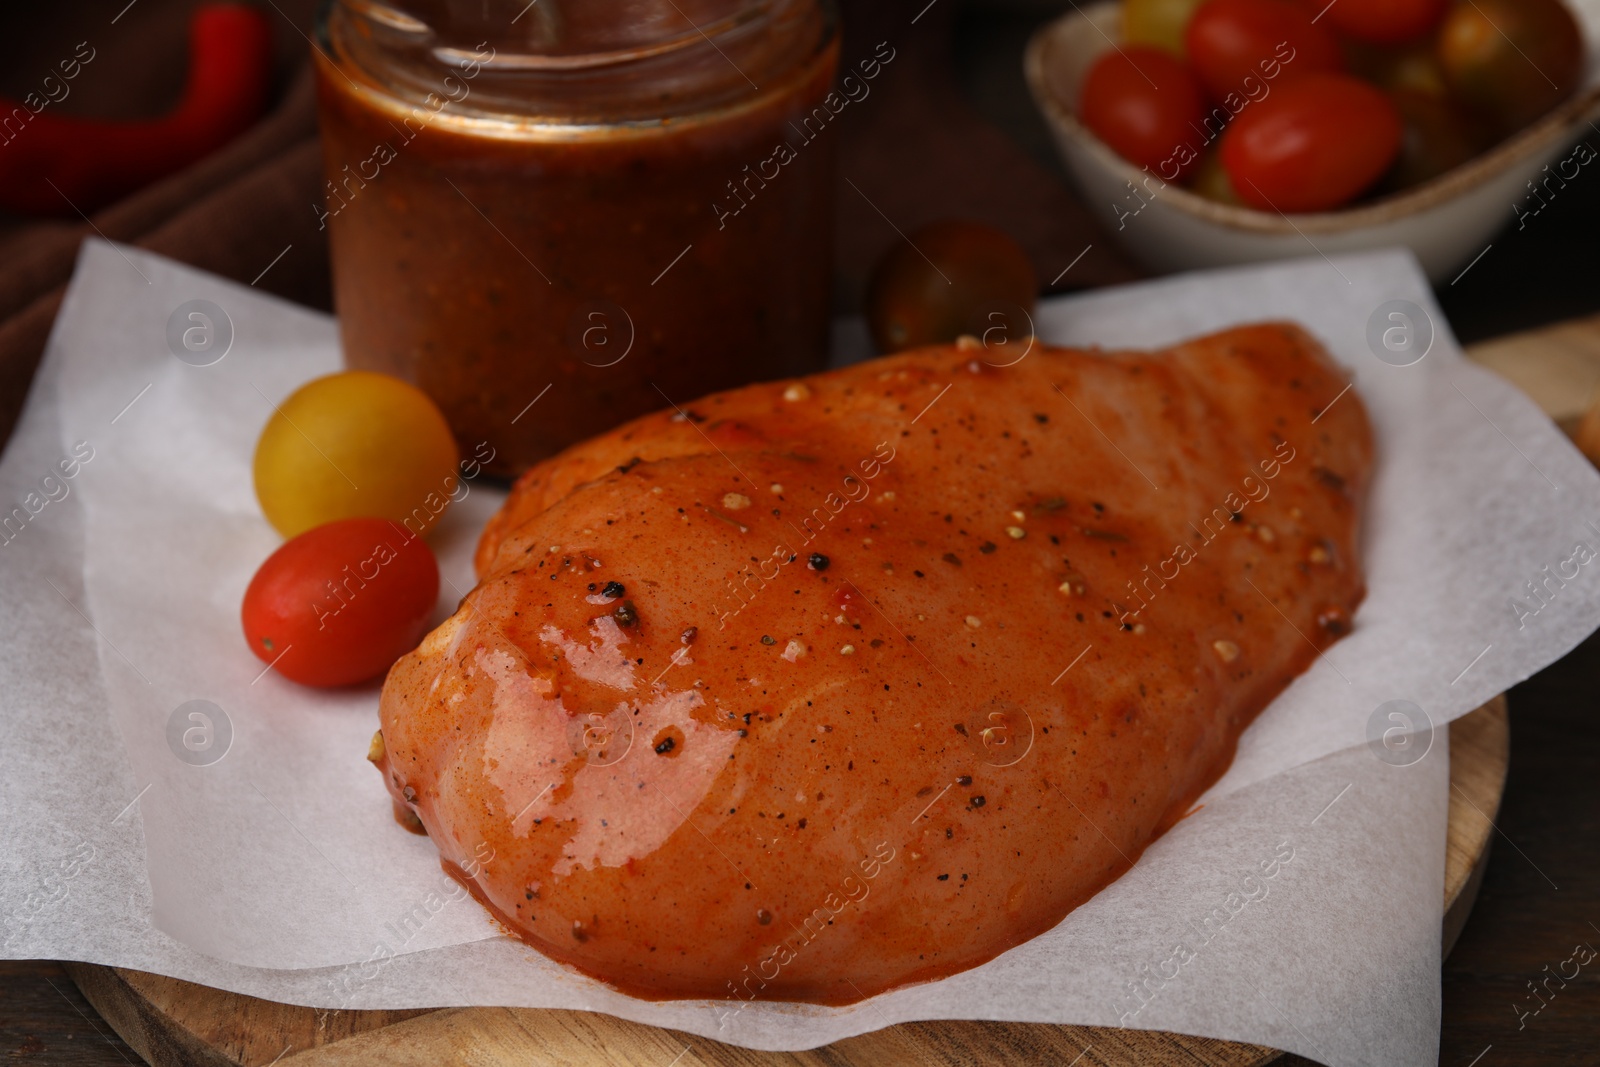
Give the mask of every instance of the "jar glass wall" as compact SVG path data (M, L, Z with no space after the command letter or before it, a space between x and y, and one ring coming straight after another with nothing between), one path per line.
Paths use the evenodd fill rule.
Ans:
M331 0L319 21L316 60L335 298L347 364L413 380L440 403L463 449L493 448L493 471L512 474L562 447L639 414L740 383L815 370L826 352L831 265L833 113L824 105L837 63L837 18L822 0L544 0L534 3Z

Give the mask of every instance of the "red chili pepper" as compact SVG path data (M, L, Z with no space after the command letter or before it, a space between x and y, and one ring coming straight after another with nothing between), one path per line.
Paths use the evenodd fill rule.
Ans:
M36 93L20 102L0 98L0 207L31 215L68 215L94 211L203 158L249 128L265 110L270 85L272 52L269 22L258 8L238 3L210 3L197 8L190 21L190 64L184 93L176 108L159 119L125 122L97 121L56 114L47 110L50 102Z

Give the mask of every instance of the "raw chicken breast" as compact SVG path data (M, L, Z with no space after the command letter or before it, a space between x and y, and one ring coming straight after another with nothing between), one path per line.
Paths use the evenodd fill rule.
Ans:
M1348 627L1365 590L1357 552L1360 509L1374 448L1362 402L1311 336L1288 324L1246 326L1153 353L1036 349L1011 367L990 366L981 347L930 348L796 381L757 385L681 404L575 447L528 472L481 540L478 584L450 619L394 667L383 690L381 764L398 807L419 817L447 865L511 930L547 955L638 996L845 1002L972 967L1046 930L1126 869L1228 767L1241 729Z

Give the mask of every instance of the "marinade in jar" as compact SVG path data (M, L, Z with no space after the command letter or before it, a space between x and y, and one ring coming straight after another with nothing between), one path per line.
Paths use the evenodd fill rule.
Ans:
M327 182L319 217L329 231L336 305L347 365L395 374L418 384L440 404L463 449L492 448L491 471L508 474L628 418L740 383L814 370L826 351L830 287L833 130L843 99L830 90L838 57L834 12L813 0L677 3L541 1L510 26L515 7L412 4L406 11L352 0L335 0L324 13L315 57Z

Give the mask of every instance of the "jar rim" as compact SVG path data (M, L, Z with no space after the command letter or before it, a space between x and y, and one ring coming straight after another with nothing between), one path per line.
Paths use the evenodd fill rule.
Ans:
M484 61L480 53L455 45L443 44L428 48L433 57L445 65L460 66L474 61L485 67L507 70L568 70L615 65L665 54L704 42L715 48L715 40L756 20L778 16L782 8L802 4L806 0L742 0L739 8L710 22L696 23L684 15L690 29L631 47L563 53L528 50L510 52L497 49L494 58ZM427 22L385 0L326 0L318 28L326 22L327 10L338 4L355 14L421 40L436 37L436 31ZM537 0L524 6L523 13L533 8Z
M711 41L766 13L773 5L764 2L759 10L748 10L653 43L632 48L570 54L559 54L532 52L514 53L498 53L488 61L480 61L484 67L512 71L535 70L576 70L618 65L655 57L696 45L702 40ZM448 65L461 65L472 61L476 53L452 46L441 46L431 50L435 58Z
M474 49L455 42L441 43L434 27L385 0L323 0L314 28L318 58L344 75L352 89L393 99L398 105L425 103L432 96L450 96L449 118L488 131L509 121L521 128L532 118L542 127L605 127L675 122L740 107L766 97L776 85L786 85L837 43L839 22L835 0L741 0L737 9L711 22L696 24L671 0L666 0L690 28L626 47L594 51L542 52L529 48L501 49L483 41ZM444 91L451 78L476 79L471 106ZM806 28L805 34L779 33L786 21ZM751 62L761 85L729 53ZM616 105L632 103L628 114L616 114ZM349 76L359 71L360 87Z

